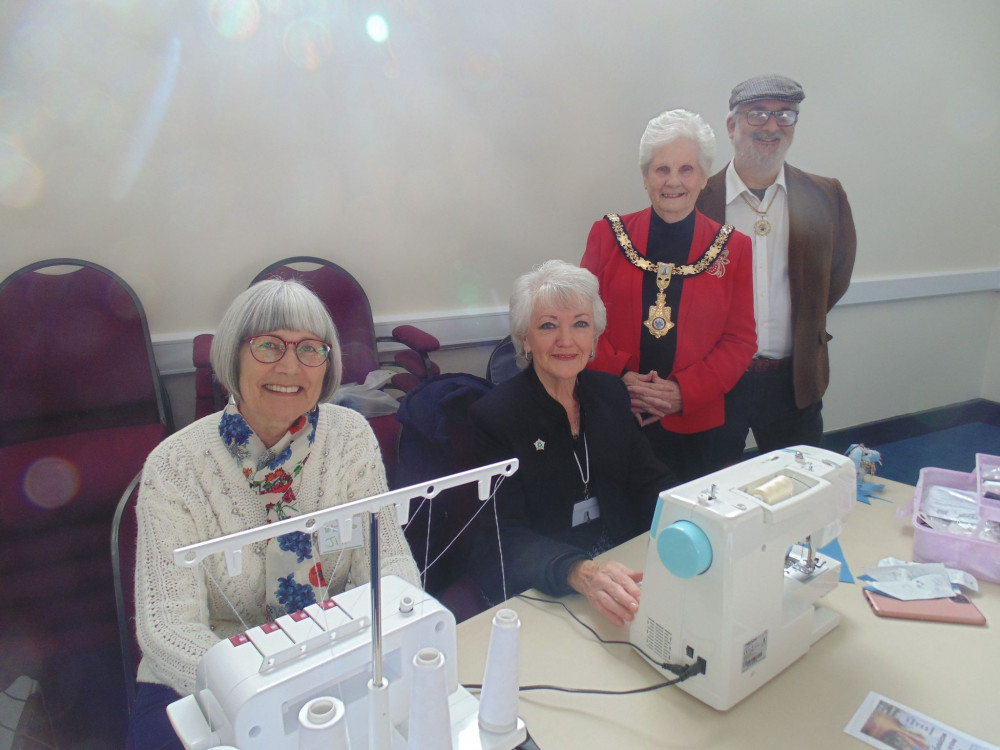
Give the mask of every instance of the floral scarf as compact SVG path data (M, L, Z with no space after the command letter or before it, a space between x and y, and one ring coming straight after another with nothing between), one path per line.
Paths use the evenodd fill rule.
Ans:
M319 413L317 408L298 418L278 443L268 449L250 427L240 412L234 400L230 399L219 424L220 435L251 487L264 497L268 524L300 514L295 489L314 442ZM313 561L313 547L311 535L300 532L291 532L268 541L265 561L266 607L268 619L272 620L281 615L298 611L326 596L327 585L319 560Z

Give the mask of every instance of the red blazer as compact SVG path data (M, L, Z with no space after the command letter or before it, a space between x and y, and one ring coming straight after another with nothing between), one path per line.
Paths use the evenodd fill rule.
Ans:
M733 387L747 368L757 348L752 293L752 244L747 235L734 231L729 239L721 276L706 272L685 278L676 326L668 335L678 335L674 367L670 374L658 373L678 382L683 400L683 412L663 417L660 424L667 430L678 433L700 432L724 423L724 394ZM588 367L620 375L626 370L638 371L641 335L649 335L643 323L649 311L642 308L642 272L630 263L622 252L606 220L600 219L591 228L581 265L596 275L600 284L600 293L607 309L607 328L598 341L596 356ZM652 208L620 217L639 255L645 255ZM712 242L721 225L698 212L688 262L697 261Z

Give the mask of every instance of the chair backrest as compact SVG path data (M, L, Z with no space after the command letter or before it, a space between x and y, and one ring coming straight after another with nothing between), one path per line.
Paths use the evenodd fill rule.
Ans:
M135 597L134 588L136 555L137 523L135 507L142 472L135 476L121 496L113 520L111 532L111 555L114 583L115 601L125 682L127 705L131 709L136 690L136 671L142 654L136 637L135 618Z
M519 373L522 369L518 364L515 347L509 335L497 344L490 356L487 365L486 378L495 385L501 383Z
M193 338L192 359L195 369L195 419L220 411L225 405L228 399L228 393L219 381L211 366L210 355L211 345L214 338L214 334L206 333L197 335Z
M7 357L0 371L0 402L3 406L0 422L0 446L67 434L114 427L161 423L172 431L172 418L156 366L146 318L141 303L127 283L107 269L87 261L65 258L37 262L19 269L0 283L0 316L8 336Z
M359 283L350 273L335 263L321 258L309 256L294 256L274 263L262 270L251 283L270 278L295 279L303 283L323 301L332 317L340 339L343 365L342 383L363 383L367 375L379 366L375 327L368 297Z

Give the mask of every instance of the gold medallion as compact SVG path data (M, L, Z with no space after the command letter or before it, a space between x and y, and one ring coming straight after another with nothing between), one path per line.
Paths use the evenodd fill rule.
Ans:
M662 292L657 295L656 304L649 307L649 318L643 323L654 338L659 338L667 334L675 325L671 320L671 308L665 305L665 296Z
M670 283L674 269L674 264L661 262L657 266L656 284L659 290L656 297L656 304L649 307L649 316L644 324L654 338L659 338L667 334L675 325L671 320L671 308L666 305L665 292Z
M740 195L744 202L758 217L753 226L755 234L760 237L768 235L771 230L771 225L766 215L773 204L779 191L775 190L767 207L761 210L753 205L743 192Z

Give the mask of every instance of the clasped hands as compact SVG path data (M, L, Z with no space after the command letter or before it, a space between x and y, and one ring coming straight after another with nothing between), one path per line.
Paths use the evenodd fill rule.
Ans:
M654 370L642 375L630 371L621 376L628 389L631 399L631 410L642 427L657 421L664 416L681 412L683 407L682 397L679 385L675 381L661 378Z
M586 597L593 608L618 627L622 627L626 621L632 621L639 606L640 589L638 585L643 577L643 573L634 571L615 561L601 560L583 560L572 565L569 571L568 582L571 587Z

